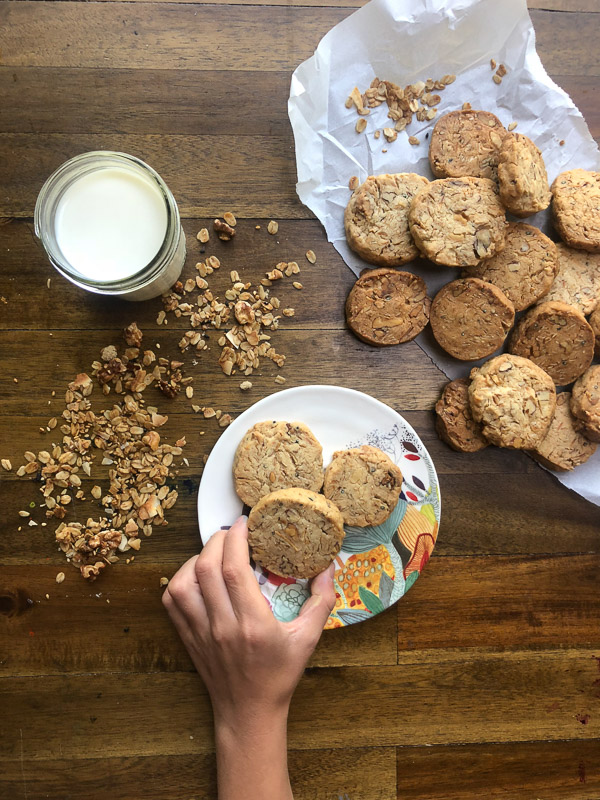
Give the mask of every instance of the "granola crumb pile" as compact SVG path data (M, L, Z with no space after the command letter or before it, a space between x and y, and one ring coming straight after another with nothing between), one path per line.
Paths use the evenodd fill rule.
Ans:
M345 101L345 106L350 109L354 106L360 118L355 127L358 134L364 132L367 126L365 117L369 115L372 109L386 103L388 107L388 116L393 122L393 127L383 127L383 134L388 143L395 141L399 132L405 130L413 120L413 115L419 121L430 121L436 116L441 97L438 93L455 81L456 76L448 74L439 80L430 79L410 84L403 88L393 82L374 78L369 88L363 93L356 86ZM377 129L374 133L375 138L379 138L381 132ZM419 144L417 140L410 144Z

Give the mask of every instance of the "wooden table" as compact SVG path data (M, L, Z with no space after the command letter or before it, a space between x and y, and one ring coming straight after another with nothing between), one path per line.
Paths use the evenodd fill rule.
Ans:
M600 797L600 592L600 510L561 486L524 455L491 448L474 457L461 457L436 440L431 409L446 379L415 344L375 351L344 330L343 302L354 278L296 195L294 148L286 108L291 73L332 26L347 16L362 0L216 3L174 2L1 2L0 20L0 456L11 459L13 471L0 473L0 796L2 800L151 798L161 800L215 797L215 774L210 706L204 689L162 609L159 582L199 549L195 495L204 460L222 429L194 413L185 397L159 403L169 411L169 436L186 436L188 465L178 471L179 498L167 526L146 541L134 564L119 563L95 584L86 584L55 549L54 529L37 506L31 511L39 526L25 525L17 512L40 500L37 484L14 476L25 450L39 450L53 438L38 429L62 409L63 389L135 318L149 342L174 356L185 321L156 326L161 299L136 305L106 301L80 291L54 273L34 237L31 214L43 180L64 160L85 150L116 149L144 158L161 173L179 201L189 248L188 275L201 254L196 232L229 209L239 220L236 240L207 245L225 266L210 285L222 293L231 268L254 282L281 260L300 262L302 292L285 283L276 292L297 314L284 319L275 341L288 360L283 371L265 362L247 395L219 371L215 346L188 369L195 377L195 402L238 414L253 402L282 388L273 379L281 371L290 387L312 383L340 384L370 393L400 411L419 432L435 461L441 480L443 520L435 555L412 590L397 606L368 623L325 634L293 700L289 729L290 767L296 797L366 800L506 797L539 800ZM600 9L597 0L536 0L530 2L540 55L551 76L571 94L597 138L600 134ZM265 232L270 218L280 222L277 238ZM311 247L318 257L312 266L303 255ZM54 576L64 568L68 578L58 586Z

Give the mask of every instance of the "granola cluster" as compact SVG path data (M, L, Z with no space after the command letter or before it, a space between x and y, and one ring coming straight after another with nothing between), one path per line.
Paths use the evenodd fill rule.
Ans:
M223 301L212 293L206 278L222 266L217 256L211 256L196 265L197 275L183 282L178 281L170 292L163 296L164 311L159 312L156 323L163 324L166 320L166 314L173 313L175 317L188 317L191 329L186 332L179 342L181 353L193 347L197 353L209 349L203 331L229 329L217 340L221 350L218 362L224 374L229 376L238 373L248 376L259 367L261 358L271 359L279 368L284 366L286 357L275 349L271 342L271 334L278 329L282 316L292 317L296 311L290 307L282 308L278 297L271 295L271 287L276 281L299 274L301 269L296 261L281 262L268 272L257 287L253 287L252 283L243 281L235 269L230 272L231 286L225 292ZM302 284L294 280L293 287L302 290ZM312 251L308 251L311 257L316 259Z
M408 85L403 88L392 82L374 78L369 88L363 93L355 86L345 103L347 108L354 106L360 118L355 125L357 133L363 133L367 126L364 118L370 114L371 109L386 103L388 107L388 116L393 122L393 127L383 127L383 135L389 143L396 140L398 132L405 130L411 123L414 115L418 121L432 120L437 113L441 97L437 92L442 91L455 80L456 75L446 75L440 80L429 79ZM409 137L410 144L419 144L417 137ZM380 131L376 130L374 134L375 138L380 138Z

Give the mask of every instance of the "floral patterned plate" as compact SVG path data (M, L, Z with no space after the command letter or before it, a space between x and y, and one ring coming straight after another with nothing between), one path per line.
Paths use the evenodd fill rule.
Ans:
M380 526L362 528L347 526L343 547L337 558L335 576L336 604L325 628L340 627L369 619L395 603L417 579L434 548L440 521L441 504L437 475L430 457L415 431L397 412L381 402L361 392L340 387L315 385L284 390L261 400L249 408L227 428L213 449L206 464L198 493L198 510L200 534L204 544L217 529L229 527L243 511L242 503L235 493L232 474L233 457L239 442L248 429L258 422L270 419L302 422L309 426L323 447L324 465L328 464L334 451L369 444L386 452L401 469L404 478L399 502L389 519ZM255 565L255 572L262 591L278 620L289 621L296 617L309 594L306 581L278 577Z

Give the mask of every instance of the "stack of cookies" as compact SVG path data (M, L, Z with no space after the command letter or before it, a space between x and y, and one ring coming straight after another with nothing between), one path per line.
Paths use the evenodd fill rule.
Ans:
M597 368L591 366L595 354L600 359L600 174L577 169L559 174L550 189L542 153L528 137L508 132L493 113L466 108L443 115L433 129L428 158L435 181L411 173L371 176L353 192L345 213L346 237L351 248L378 268L362 272L345 302L348 327L362 340L381 347L411 340L430 322L434 338L447 353L462 362L487 358L507 344L510 361L493 360L464 380L451 382L438 405L438 432L454 449L472 451L491 443L534 450L546 439L546 453L538 458L555 469L570 469L590 457L595 448L596 427L575 414L575 392L557 403L555 386L583 385L587 409L597 388ZM431 302L424 281L410 272L397 270L420 255L439 267L461 268L460 277L444 285ZM546 209L551 203L555 228L563 242L556 244L536 227L519 220ZM512 386L489 403L480 399L480 393L508 382ZM570 433L558 452L552 442L558 429L563 440L567 428ZM497 432L490 420L498 414L507 428ZM510 414L504 407L510 397ZM507 213L519 219L507 220Z
M398 503L402 484L402 473L396 464L378 448L368 446L335 452L329 465L324 472L321 445L307 426L300 422L266 421L254 425L244 436L234 456L233 471L235 489L242 502L251 508L248 521L249 543L253 559L264 568L282 577L311 578L326 568L340 551L344 536L344 524L356 526L379 525L388 518Z

